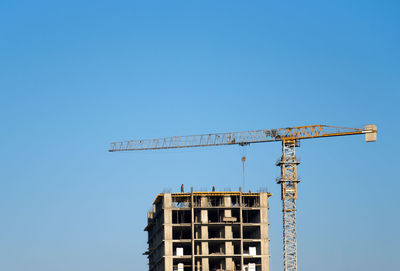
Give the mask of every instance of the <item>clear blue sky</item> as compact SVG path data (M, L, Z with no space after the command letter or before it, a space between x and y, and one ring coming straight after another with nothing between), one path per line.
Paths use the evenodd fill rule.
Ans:
M107 153L108 142L126 139L286 127L294 125L323 124L357 127L370 123L379 125L378 142L366 144L361 136L304 141L297 153L302 162L298 171L303 180L299 187L298 212L299 270L317 271L350 270L397 270L400 222L398 205L399 179L397 160L400 110L400 5L398 1L326 1L224 1L16 1L2 0L0 4L0 116L1 123L0 200L0 269L8 271L109 271L147 270L146 258L142 254L146 248L146 215L156 194L166 188L177 190L180 184L197 187L236 188L241 185L241 150L237 146L151 152ZM282 270L281 205L278 185L274 183L280 169L273 165L280 154L280 143L251 145L247 151L247 183L249 188L267 187L272 193L270 214L271 270Z

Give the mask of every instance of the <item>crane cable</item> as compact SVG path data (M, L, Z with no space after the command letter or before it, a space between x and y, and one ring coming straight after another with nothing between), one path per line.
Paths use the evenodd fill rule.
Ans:
M242 155L241 159L242 163L242 169L243 187L242 191L245 192L245 168L246 156L247 152L246 145L241 145L242 149Z
M243 192L245 192L245 166L246 156L242 156L241 161L242 161L242 165L243 179Z

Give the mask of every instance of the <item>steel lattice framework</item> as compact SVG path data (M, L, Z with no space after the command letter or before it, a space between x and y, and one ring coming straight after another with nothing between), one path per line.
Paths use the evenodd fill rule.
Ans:
M281 158L276 164L281 167L281 176L276 180L281 186L281 197L283 205L283 231L284 271L297 271L297 246L296 223L296 211L297 185L299 181L297 177L297 166L299 163L296 158L295 151L296 145L302 139L320 138L327 137L365 134L366 142L371 142L376 141L377 127L374 125L366 125L364 129L354 128L339 127L324 125L311 125L286 128L258 130L249 131L183 136L178 136L154 139L145 139L116 142L111 143L109 152L165 149L227 145L247 145L253 143L282 141L282 154Z
M296 142L295 140L284 140L282 143L282 156L277 165L281 167L281 177L277 179L277 182L281 184L281 196L283 207L283 243L284 253L283 257L284 261L284 271L293 271L297 270L297 255L296 220L296 208L297 188L297 184L299 181L297 178L297 166L299 163L296 158L295 152Z
M197 135L181 136L177 136L154 139L144 139L115 142L111 143L109 152L120 151L147 150L180 148L225 145L232 145L236 144L243 145L254 143L281 141L287 139L306 139L324 137L339 136L361 134L370 132L369 130L321 125L313 125L309 126L303 126L287 128L271 129L236 132Z

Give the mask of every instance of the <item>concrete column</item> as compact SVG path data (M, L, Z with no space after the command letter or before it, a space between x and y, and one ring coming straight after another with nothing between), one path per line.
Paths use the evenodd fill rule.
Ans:
M196 228L195 235L195 239L201 239L201 228Z
M208 246L208 242L204 241L202 242L201 243L201 247L202 245L201 251L202 249L202 255L208 255L209 253Z
M225 253L226 255L230 255L234 254L234 248L232 242L225 242Z
M201 239L208 239L208 226L201 225ZM208 223L208 211L206 210L201 210L201 222L204 223ZM208 243L206 242L202 242L202 247L201 252L202 250L202 255L208 255ZM204 270L203 268L202 270ZM208 265L207 266L208 268Z
M194 201L193 194L192 192L191 194L191 205L190 203L191 209L191 228L192 240L191 244L192 250L192 271L195 271L195 240L195 233L194 218L194 214L193 203ZM191 191L193 192L193 190Z
M209 271L209 259L207 258L202 258L202 271Z
M231 207L232 203L231 198L231 196L224 196L224 206L227 207Z
M262 267L261 271L267 271L271 270L269 268L269 256L262 256L261 261Z
M232 226L230 225L226 226L225 227L225 239L232 239L233 237Z
M200 268L201 264L201 261L199 260L197 260L197 266L196 270L199 271L201 271L201 266Z
M264 208L268 208L268 193L262 192L260 194L260 207Z
M165 230L163 231L165 232L164 239L167 240L172 240L172 199L171 194L164 194L163 201L164 221Z
M207 197L203 196L201 198L201 207L208 207L208 202Z
M201 223L208 223L208 211L206 210L201 210Z
M173 258L171 256L167 256L164 258L165 264L165 271L169 270L173 270Z
M232 255L234 254L234 250L233 243L230 241L226 242L225 243L225 254L228 255ZM225 263L225 267L227 271L233 271L234 269L234 263L232 258L228 257L227 256ZM232 225L226 225L225 228L225 239L229 239L233 238L232 227ZM230 207L231 205L231 197L224 196L224 203L226 207ZM224 210L224 216L227 217L232 217L232 210L228 209Z
M164 218L164 248L165 270L173 270L173 258L172 260L173 252L173 246L172 241L173 237L172 232L172 198L171 194L164 194L163 200Z
M233 271L234 269L234 262L232 258L228 257L226 259L226 271Z
M244 266L243 251L243 208L243 201L242 192L240 195L240 214L239 218L240 224L240 234L239 232L240 238L240 251L241 255L240 260L240 270L244 270Z
M208 239L208 226L201 226L201 239Z
M261 224L260 228L261 240L261 259L262 267L261 271L269 271L269 245L268 224L268 197L267 193L260 193L260 216Z

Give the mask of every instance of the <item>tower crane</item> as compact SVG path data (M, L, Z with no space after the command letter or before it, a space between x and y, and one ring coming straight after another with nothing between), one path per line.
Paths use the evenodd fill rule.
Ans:
M297 177L297 165L299 164L295 154L295 150L299 145L302 139L324 138L329 137L365 134L365 138L366 142L372 142L376 141L377 129L377 125L369 124L362 129L358 128L351 128L321 125L300 126L296 127L235 132L170 137L155 139L133 140L111 143L110 152L128 151L149 150L183 148L228 145L240 145L242 146L254 143L281 141L282 145L282 155L277 164L281 169L281 176L275 180L281 187L281 194L283 218L283 251L284 271L297 271L297 246L296 223L296 210L297 188L299 181Z

